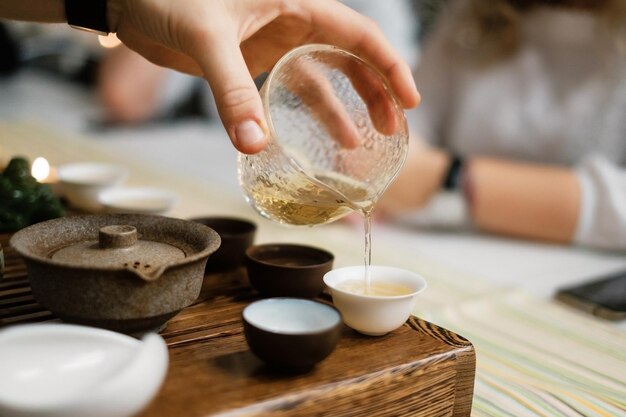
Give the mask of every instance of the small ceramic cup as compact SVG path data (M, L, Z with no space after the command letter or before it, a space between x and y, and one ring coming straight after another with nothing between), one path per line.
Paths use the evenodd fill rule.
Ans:
M212 217L196 217L189 220L205 225L216 231L221 236L221 244L219 249L209 257L206 267L207 272L211 271L232 269L243 265L245 261L245 251L253 244L257 228L256 224L248 220L242 218L226 217Z
M370 274L371 283L369 291L365 292L365 266L354 266L335 269L325 274L324 281L331 290L333 302L342 315L344 323L358 332L372 336L381 336L398 328L409 318L417 300L417 295L426 288L426 281L419 275L410 271L393 267L372 265L370 269Z
M259 358L271 366L290 371L306 371L311 369L319 362L327 357L334 349L341 335L341 317L339 312L331 306L310 300L294 298L270 298L253 302L244 309L242 315L246 340L253 353Z
M99 202L103 207L106 212L113 213L142 214L165 214L172 208L175 203L176 199L175 195L166 190L152 187L116 187L104 191L99 194Z
M97 212L102 210L102 206L99 201L99 197L100 193L108 189L119 185L127 178L128 174L127 170L120 166L112 164L85 162L62 165L58 168L58 176L62 194L65 196L71 205L79 209L89 212Z
M114 332L90 327L55 323L51 324L34 324L11 326L0 331L0 416L59 417L78 417L82 416L123 417L135 415L145 407L157 393L166 375L169 361L167 346L159 335L152 333L146 335L140 340Z
M323 280L324 274L332 269L334 257L330 252L317 248L308 246L291 244L267 244L249 247L246 251L246 264L250 285L265 297L291 297L312 298L317 296L323 291L325 286Z

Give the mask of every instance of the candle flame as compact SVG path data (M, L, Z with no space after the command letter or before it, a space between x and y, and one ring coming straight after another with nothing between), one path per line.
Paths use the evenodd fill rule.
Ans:
M103 35L98 36L98 40L101 46L108 49L114 48L120 45L122 43L121 42L114 33L112 33L106 36L101 36Z
M45 180L50 174L50 166L47 160L43 157L39 157L34 160L31 169L31 175L39 182Z

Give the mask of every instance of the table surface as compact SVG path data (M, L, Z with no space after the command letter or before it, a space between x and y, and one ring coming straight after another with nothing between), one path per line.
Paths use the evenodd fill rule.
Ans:
M441 325L468 338L476 347L478 362L472 415L567 415L578 412L588 415L626 415L626 323L613 323L599 320L552 302L552 296L557 288L626 268L625 254L515 240L479 234L466 229L444 228L413 228L395 225L374 225L373 262L412 269L426 277L430 287L422 294L415 312L418 316ZM363 256L363 232L360 226L340 223L314 228L287 228L262 219L245 202L237 184L236 155L221 126L204 121L195 121L94 131L92 121L98 118L98 106L89 92L44 76L27 72L0 82L0 161L18 152L31 157L43 155L55 164L81 160L112 160L130 167L129 184L161 186L178 194L178 203L169 215L185 218L203 215L233 215L252 219L259 224L258 242L295 242L325 247L336 255L336 266L361 264Z
M171 319L160 333L169 348L169 364L167 376L158 394L140 416L154 417L179 415L205 417L218 415L257 416L305 416L321 414L360 416L410 415L463 417L469 414L473 397L476 356L470 341L431 323L413 316L398 329L382 337L368 337L342 325L341 335L331 355L311 369L297 372L269 367L256 357L247 346L244 327L241 318L244 307L259 298L258 294L250 287L245 267L226 270L213 270L204 276L199 296L193 303ZM0 243L5 249L5 277L0 283L0 327L30 323L59 321L53 314L37 303L31 290L24 261L9 245L10 234L0 234ZM309 346L300 339L298 350L317 349ZM329 304L330 296L324 292L317 300ZM283 353L294 346L283 347Z

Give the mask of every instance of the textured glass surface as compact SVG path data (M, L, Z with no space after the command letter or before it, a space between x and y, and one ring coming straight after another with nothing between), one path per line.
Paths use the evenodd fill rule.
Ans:
M408 131L402 108L390 91L383 77L368 64L348 52L327 45L309 45L291 51L276 64L261 91L269 121L271 134L269 146L263 152L253 155L240 155L239 162L240 183L250 204L266 217L284 223L303 225L312 225L330 222L356 209L365 209L375 203L402 166L408 149Z

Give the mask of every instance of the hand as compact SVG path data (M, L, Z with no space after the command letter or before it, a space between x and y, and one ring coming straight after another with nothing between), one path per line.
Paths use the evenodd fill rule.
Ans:
M235 147L245 153L255 153L265 148L267 127L261 101L252 77L270 69L279 58L290 49L306 43L328 43L350 50L372 63L389 80L391 88L405 108L416 106L419 99L410 70L373 22L334 0L190 0L182 1L160 0L109 0L108 13L109 25L121 41L154 63L188 73L205 77L211 86L222 121Z
M320 53L313 62L311 56L292 58L281 81L309 110L326 129L331 137L344 148L351 149L358 147L362 143L364 132L357 127L354 117L361 118L361 115L350 115L344 105L343 98L338 91L351 86L366 106L368 115L375 129L386 135L393 135L402 125L401 116L396 110L396 104L386 89L385 81L368 67L343 55L335 55ZM329 73L334 73L336 77L332 83L329 79ZM345 78L336 75L343 74Z
M381 216L399 214L424 207L428 201L439 191L451 158L443 151L413 138L410 142L409 151L403 168L376 206L376 210Z

